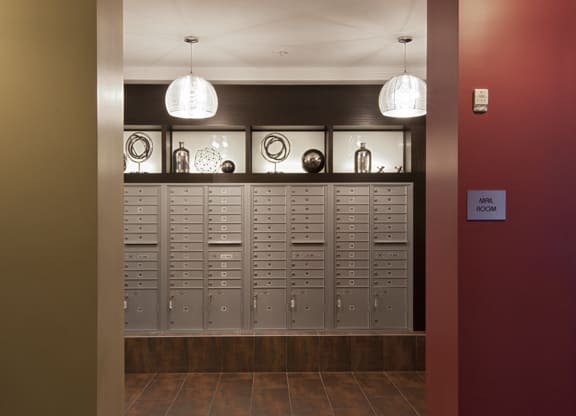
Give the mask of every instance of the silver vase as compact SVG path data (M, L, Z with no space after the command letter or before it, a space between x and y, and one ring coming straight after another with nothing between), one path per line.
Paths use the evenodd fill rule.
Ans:
M173 168L174 173L189 173L190 167L190 155L188 150L184 146L184 142L179 142L179 148L173 152Z
M371 173L371 164L372 158L371 151L366 148L364 143L360 143L360 148L355 151L355 161L354 165L355 169L355 173Z

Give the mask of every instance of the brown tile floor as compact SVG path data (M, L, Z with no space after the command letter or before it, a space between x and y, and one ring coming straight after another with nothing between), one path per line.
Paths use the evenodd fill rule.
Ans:
M182 373L126 374L126 416L238 416L242 415L259 416L325 416L425 416L425 397L424 374L420 372L309 372L305 373Z

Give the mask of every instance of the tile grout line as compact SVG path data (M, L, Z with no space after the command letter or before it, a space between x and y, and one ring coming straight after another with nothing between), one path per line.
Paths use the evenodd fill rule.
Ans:
M287 384L289 407L290 415L292 415L294 414L293 410L292 401L290 390L290 385L289 381L288 372L285 372L286 380Z
M335 415L334 407L333 406L332 401L331 401L326 388L322 375L323 374L319 371L318 373L322 384L325 395L329 404L332 415Z
M169 405L164 414L166 416L168 415L174 404L176 400L180 394L185 384L187 379L188 379L189 373L186 373L185 377L183 378L181 383L179 387Z
M386 371L383 372L385 376L392 385L393 385L403 398L408 404L413 411L416 416L420 416L420 414L416 409L411 402L405 395L402 391L390 377Z
M153 381L157 378L158 374L159 373L154 373L154 374L148 381L140 391L138 395L131 401L129 405L124 412L125 416L130 411L134 404L138 401L145 391Z
M253 405L254 398L255 382L255 374L256 373L252 372L252 377L251 392L249 410L249 415L252 415Z
M367 401L374 416L378 415L370 400L358 380L355 372L351 372L354 379L360 390Z
M210 415L212 412L213 404L220 385L222 376L222 372L220 372L219 375L218 380L214 389L214 391L212 397L210 401L208 412L207 414Z

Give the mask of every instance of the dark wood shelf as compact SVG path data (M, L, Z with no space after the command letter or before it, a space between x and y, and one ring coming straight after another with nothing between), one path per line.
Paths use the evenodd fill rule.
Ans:
M247 173L239 174L177 174L151 173L128 173L124 175L124 183L287 183L350 182L354 183L371 182L412 182L416 179L414 173L375 173L365 174L343 173L320 173L316 174L300 173L277 173L263 174L259 173L251 174Z

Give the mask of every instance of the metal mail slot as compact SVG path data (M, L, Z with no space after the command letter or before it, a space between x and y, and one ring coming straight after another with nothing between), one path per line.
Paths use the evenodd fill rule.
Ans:
M318 288L324 287L324 279L292 279L290 283L291 287L320 287Z
M407 204L407 196L374 196L373 199L373 203L379 205L385 204L386 205L394 205Z
M208 204L211 205L241 205L242 201L241 197L237 196L214 196L208 198Z
M336 249L339 250L369 250L370 246L371 245L367 242L351 242L353 241L345 242L338 242L337 240L336 245Z
M141 215L157 214L158 212L158 206L150 206L130 205L125 205L124 208L124 213L127 214L136 214L138 215L143 214Z
M208 259L211 260L218 261L222 261L241 260L242 258L242 252L238 251L232 251L230 252L209 252L208 255Z
M336 216L336 223L341 223L339 224L348 223L357 223L355 224L364 223L369 223L369 215L365 214L340 214Z
M286 261L280 260L267 260L269 261L263 260L265 261L253 261L253 269L264 269L262 270L271 269L285 269L286 267Z
M124 255L124 260L129 261L157 261L158 259L158 253L156 252L125 252Z
M284 242L255 242L253 245L253 251L280 251L285 252L286 250L286 243Z
M175 243L179 242L183 243L188 242L203 242L204 240L204 234L202 233L190 233L186 234L184 233L180 234L174 233L169 235L169 241Z
M293 205L291 208L291 213L296 214L304 214L308 213L313 214L323 214L324 212L324 205L309 205L304 204L300 205Z
M378 260L374 261L374 268L381 269L405 269L409 266L408 265L407 261L403 260Z
M407 224L375 224L373 228L375 232L407 232Z
M275 242L281 242L286 241L286 234L284 233L255 233L254 232L253 237L254 242L268 242L266 241Z
M345 269L341 268L343 269L337 269L335 272L336 277L339 278L369 278L370 273L368 268L362 269Z
M243 273L242 270L212 270L208 271L207 275L209 279L236 279L241 278Z
M169 264L169 269L172 270L203 270L204 266L203 261L170 261Z
M373 189L373 193L376 195L407 195L407 187L405 186L381 186L375 185Z
M208 264L208 269L211 270L241 270L242 266L242 262L240 261L209 261Z
M305 244L309 243L322 244L325 242L325 237L324 233L303 233L293 232L291 235L291 244Z
M285 195L286 191L286 187L284 186L254 186L253 189L253 194L256 195Z
M124 232L127 233L157 233L158 231L158 226L156 225L124 225Z
M355 260L348 259L344 260L337 260L335 263L336 268L353 269L365 269L369 268L369 264L368 260Z
M296 270L292 270L290 274L291 278L323 278L324 276L324 270L323 268L322 269L318 269Z
M124 218L124 223L127 224L157 224L158 222L158 216L156 215L125 215Z
M350 259L365 260L369 259L369 251L337 251L336 254L336 258L339 259Z
M295 260L316 259L324 259L324 250L312 251L297 251L293 250L292 253L292 259Z
M375 243L404 243L408 241L407 233L374 233L373 237Z
M154 270L128 270L124 271L124 278L129 279L157 279L158 277L158 271Z
M158 188L156 187L142 187L126 186L124 189L124 195L129 196L136 196L140 195L145 196L153 196L158 195Z
M238 186L234 187L220 186L210 186L208 189L208 193L209 195L230 196L238 196L242 194L242 187Z
M209 280L207 284L209 288L241 288L242 286L242 281L239 279L229 280L231 279L211 279L213 280Z
M324 224L301 224L293 223L291 227L292 232L311 233L324 233Z
M286 273L287 273L285 269L276 269L274 270L254 270L252 274L255 280L256 279L264 279L271 278L280 279L284 279L287 277Z
M155 289L159 286L156 280L125 280L124 284L124 288L127 289Z
M336 281L336 286L339 287L369 287L369 279L367 278L337 278Z
M242 216L238 215L232 214L234 215L209 215L208 218L208 222L211 223L240 223L242 222L241 217Z
M337 206L336 207L336 213L339 214L368 214L370 206L368 205L339 205Z
M254 205L285 205L286 203L286 198L283 196L255 196L253 200Z
M268 223L270 224L254 224L253 228L254 232L266 232L270 233L270 232L274 233L281 232L281 233L286 232L286 225L284 224L272 224Z
M286 212L286 206L284 205L274 205L270 206L254 206L252 211L256 214L285 214Z
M291 203L294 205L304 204L323 205L325 201L323 196L295 196L291 198Z
M286 215L282 214L272 214L268 215L264 214L260 214L258 215L254 215L253 220L254 223L256 224L275 223L282 224L286 223Z
M365 196L342 196L336 197L335 202L336 200L336 204L342 205L346 205L350 204L352 205L356 204L360 205L365 204L369 204L369 196L367 195Z
M336 231L343 232L369 232L369 224L337 224L336 227Z
M286 252L275 251L273 252L253 252L252 257L255 260L285 260L286 258Z
M396 260L403 260L407 259L407 251L401 250L378 250L374 252L374 259Z
M213 205L208 208L208 212L211 214L240 214L241 212L241 206L239 205L223 205L221 206Z
M204 271L202 270L174 270L169 272L169 277L172 279L203 279L204 275Z
M186 186L170 186L169 189L169 195L173 196L184 196L189 195L202 196L204 192L203 191L203 187L201 186L196 186L192 187Z
M292 223L323 223L325 222L324 215L322 214L300 214L296 215L292 215L291 218Z
M128 197L124 197L124 205L142 206L149 205L158 205L158 197L152 196L145 197L143 196L126 196Z
M408 277L408 273L406 269L377 269L373 270L373 277L376 278L406 278Z
M190 243L170 243L169 245L170 251L202 251L203 249L203 243L197 242L198 243L194 242Z
M374 279L373 282L373 286L376 287L407 287L407 279Z
M292 186L291 189L291 195L324 195L325 191L325 187L323 186Z
M336 241L369 241L369 233L351 232L337 232L336 235Z
M193 288L202 288L204 284L203 280L189 280L173 279L172 281L171 279L169 284L170 288L184 289Z
M369 186L367 185L365 186L336 186L334 187L336 195L369 195Z
M172 205L203 205L204 201L203 197L201 196L173 196L169 198L169 203Z
M204 216L201 214L193 214L191 215L171 215L169 216L171 225L172 224L186 224L191 223L196 224L200 224L204 222Z
M203 233L204 229L204 224L174 224L170 226L170 232L173 233Z
M203 260L203 253L199 251L195 251L197 252L171 252L169 255L170 260L175 260L179 261L188 260Z
M151 234L124 234L124 244L129 245L154 245L158 244L158 236L156 232Z
M239 233L230 233L224 234L210 233L208 236L208 244L214 245L217 244L224 244L226 245L231 244L238 245L242 244L242 235Z
M253 287L258 288L262 288L266 287L273 288L286 288L287 284L286 279L258 279L253 281Z
M407 215L405 214L389 214L387 215L376 215L372 218L374 218L374 223L406 223L407 221Z
M210 224L208 227L208 231L211 232L217 232L230 233L230 232L234 233L238 233L242 231L242 224Z
M407 213L407 206L405 205L378 205L380 206L375 206L374 205L373 210L375 214L390 213L399 214L403 214Z
M298 260L296 261L292 261L291 263L291 267L293 270L296 269L324 269L324 261L322 260Z
M175 205L177 206L171 206L169 210L170 214L177 214L181 215L188 214L202 214L203 212L203 206L201 205L185 206L181 206Z

